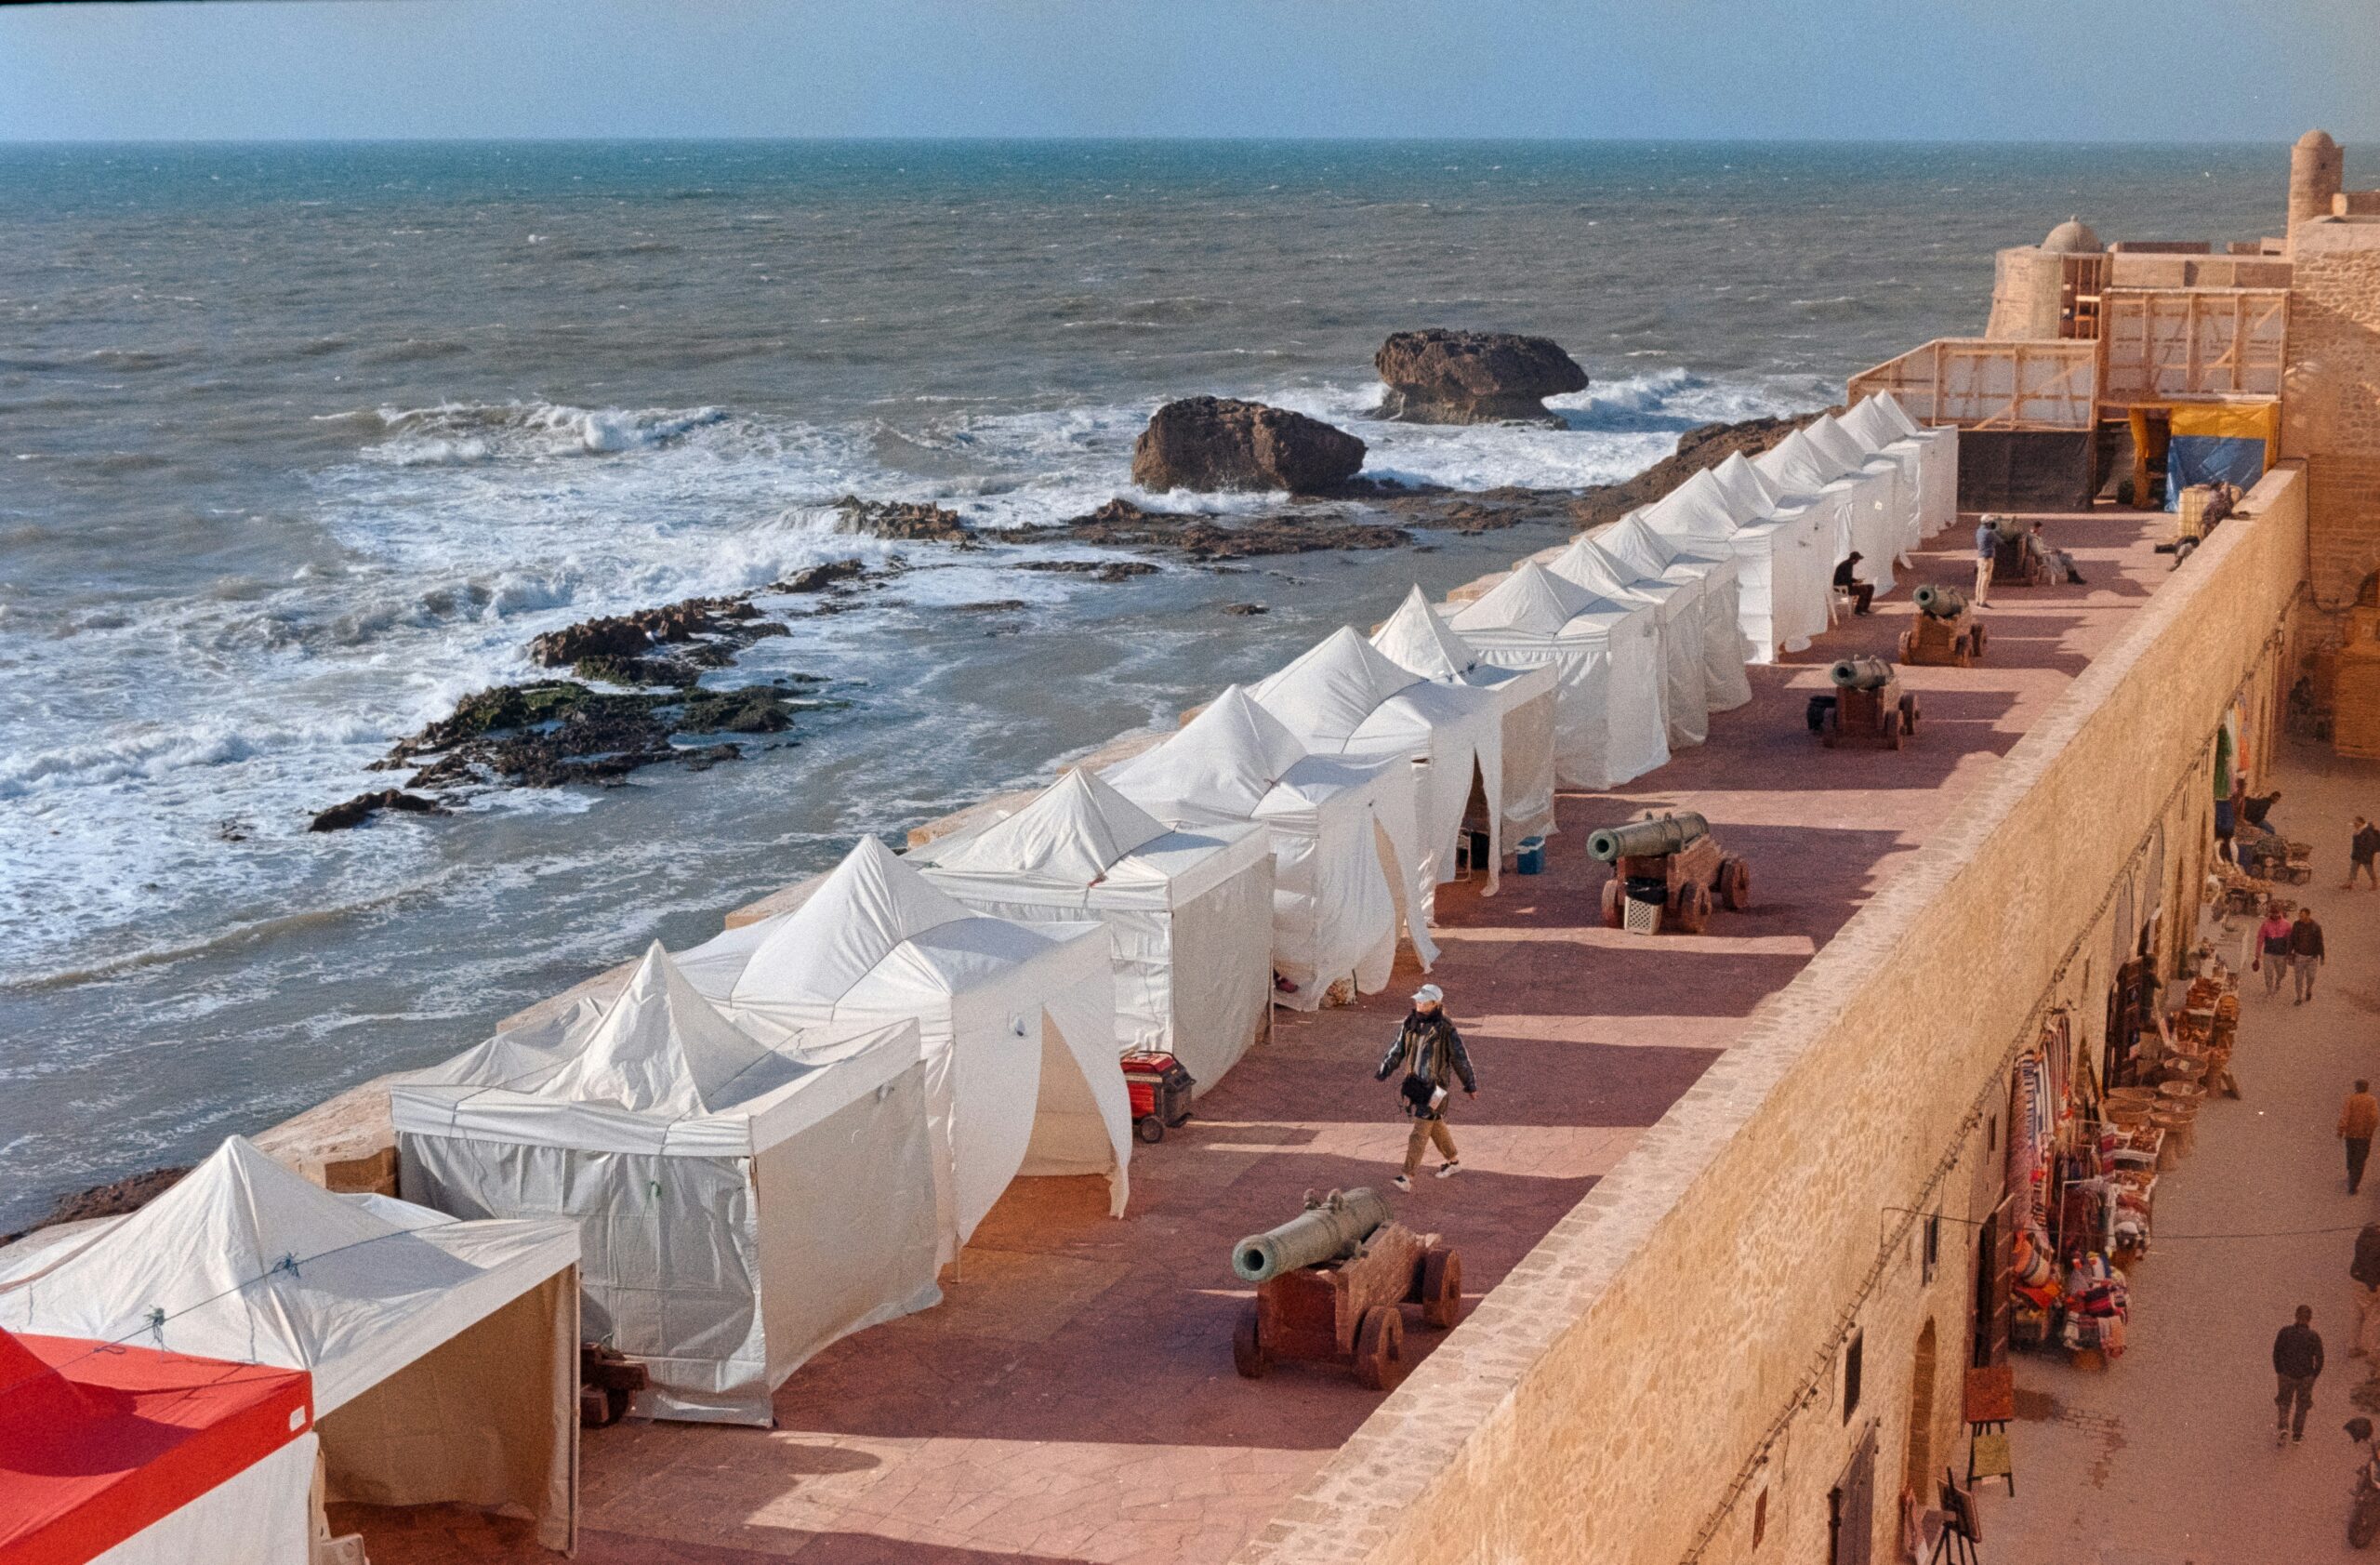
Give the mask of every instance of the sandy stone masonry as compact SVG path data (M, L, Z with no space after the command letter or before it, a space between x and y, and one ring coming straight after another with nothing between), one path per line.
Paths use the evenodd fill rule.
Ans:
M2086 1027L2105 999L2116 895L2193 897L2205 839L2207 750L2220 715L2245 692L2262 745L2305 564L2307 475L2285 466L2251 492L2244 519L2219 529L1965 800L1955 816L1753 1020L1749 1031L1505 1280L1238 1559L1242 1565L1732 1561L1826 1558L1828 1492L1871 1432L1878 1439L1875 1558L1897 1558L1894 1504L1911 1442L1937 1468L1955 1427L1956 1370L1966 1355L1967 1228L1929 1280L1910 1240L1909 1208L1966 1218L2001 1131L1988 1107L2048 1002L2067 1001ZM1845 1325L1861 1333L1869 1383L1857 1413L1844 1411L1835 1361ZM1935 1385L1913 1385L1911 1364L1931 1362ZM1917 1350L1930 1320L1934 1358Z
M2333 218L2294 227L2288 371L2283 402L2282 453L2307 461L2311 537L2310 581L2317 606L2328 611L2351 605L2365 577L2380 564L2380 220Z

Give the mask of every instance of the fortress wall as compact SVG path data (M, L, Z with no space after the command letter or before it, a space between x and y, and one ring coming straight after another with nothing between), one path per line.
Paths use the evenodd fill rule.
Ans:
M2305 568L2307 480L2298 467L2275 470L2022 739L1945 827L1754 1020L1749 1031L1371 1418L1298 1500L1239 1556L1239 1565L1499 1565L1526 1560L1643 1565L1825 1558L1830 1494L1862 1439L1877 1436L1875 1558L1897 1558L1892 1538L1909 1434L1915 1340L1928 1319L1936 1323L1932 1467L1952 1461L1959 1372L1967 1356L1973 1229L1946 1220L1939 1269L1925 1277L1918 1214L1977 1217L2002 1153L2007 1068L2052 1003L2069 1003L2086 1038L2102 1033L2114 885L2147 879L2145 842L2163 828L2166 906L2188 910L2205 861L2212 732L2236 695L2249 696L2252 735L2268 743L2282 636ZM1845 1327L1861 1332L1866 1384L1858 1412L1844 1415L1841 1346ZM2167 920L2173 944L2188 939L2188 917Z

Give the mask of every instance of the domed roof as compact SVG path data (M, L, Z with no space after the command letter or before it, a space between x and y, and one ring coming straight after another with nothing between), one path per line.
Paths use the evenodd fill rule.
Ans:
M2333 149L2337 145L2327 131L2318 129L2310 129L2299 138L2295 145L2302 148Z
M2094 232L2077 219L2071 219L2054 227L2043 241L2041 248L2048 251L2072 253L2088 253L2103 251L2104 246Z

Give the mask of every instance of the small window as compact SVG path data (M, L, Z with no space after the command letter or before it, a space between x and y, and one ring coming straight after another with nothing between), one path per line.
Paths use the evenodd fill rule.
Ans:
M1844 1373L1843 1420L1847 1425L1856 1413L1860 1400L1863 1373L1864 1333L1854 1333L1844 1349Z
M1768 1505L1768 1492L1765 1487L1756 1497L1752 1521L1752 1546L1756 1550L1765 1539Z
M1929 1284L1937 1274L1940 1258L1940 1241L1943 1218L1939 1212L1930 1215L1924 1223L1923 1255L1923 1281Z
M1996 1151L1998 1147L1997 1138L1998 1119L1996 1114L1988 1118L1987 1151Z

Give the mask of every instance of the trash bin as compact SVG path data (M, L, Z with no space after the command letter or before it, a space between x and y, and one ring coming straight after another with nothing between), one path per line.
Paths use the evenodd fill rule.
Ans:
M1540 874L1544 868L1544 838L1533 835L1523 838L1519 843L1516 855L1516 869L1518 873L1526 875Z

